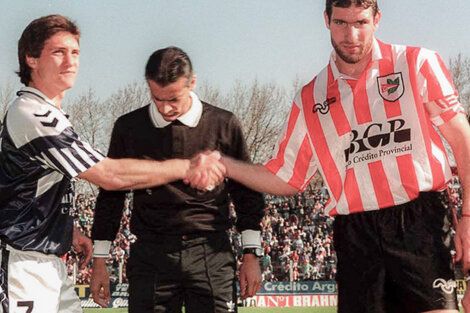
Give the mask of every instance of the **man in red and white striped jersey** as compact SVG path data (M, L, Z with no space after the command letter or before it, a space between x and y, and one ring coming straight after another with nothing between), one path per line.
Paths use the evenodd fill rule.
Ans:
M229 177L261 192L283 195L292 195L305 188L315 173L320 172L331 197L325 209L335 217L334 237L338 260L339 312L458 312L455 290L456 286L451 266L450 247L450 226L442 201L442 193L451 177L448 156L436 127L452 147L464 191L463 217L458 225L455 240L458 260L462 260L465 271L470 268L470 139L470 128L448 70L437 53L423 48L386 44L373 37L381 17L376 0L326 0L325 24L330 31L333 48L329 64L308 84L303 87L296 97L272 159L263 166L245 164L226 157L222 159ZM463 300L464 309L470 310L470 297L467 293Z

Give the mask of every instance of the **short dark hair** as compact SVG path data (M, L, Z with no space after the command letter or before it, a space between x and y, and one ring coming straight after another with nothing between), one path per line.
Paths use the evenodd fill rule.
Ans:
M365 9L370 8L372 8L374 16L376 15L379 10L377 0L326 0L326 8L325 10L327 14L329 20L331 20L332 10L333 6L334 7L348 8L353 5L360 7L364 7Z
M36 58L40 57L42 51L45 43L48 39L57 33L62 31L67 32L75 36L79 41L80 31L77 25L67 18L63 16L55 14L41 17L32 21L24 30L21 37L18 42L18 52L19 70L17 73L23 84L28 85L31 80L31 70L26 61L27 56Z
M145 73L146 79L151 80L163 87L175 82L182 77L187 77L189 86L193 72L192 65L188 55L181 49L177 47L171 46L166 48L155 51L149 58L146 66Z

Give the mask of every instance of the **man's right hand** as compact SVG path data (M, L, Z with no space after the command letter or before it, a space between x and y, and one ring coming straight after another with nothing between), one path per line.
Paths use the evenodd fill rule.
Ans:
M184 182L191 185L191 187L196 188L201 190L210 191L216 186L220 184L224 180L226 172L225 166L220 162L221 154L217 151L210 152L205 152L200 154L196 156L191 159L190 167Z
M108 307L110 300L110 293L109 274L106 267L106 258L94 258L93 261L92 275L91 277L90 290L92 294L94 302L104 308Z

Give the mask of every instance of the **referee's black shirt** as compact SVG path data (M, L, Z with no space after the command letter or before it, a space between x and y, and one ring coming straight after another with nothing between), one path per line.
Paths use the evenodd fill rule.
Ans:
M229 179L210 192L205 192L194 189L180 181L148 189L134 191L134 206L131 222L131 232L135 234L139 240L155 240L161 235L178 235L227 230L232 224L229 218L229 196L234 203L237 215L236 227L240 231L248 229L259 230L264 208L263 196ZM148 158L158 160L177 158L190 158L201 152L208 150L217 150L236 159L248 161L249 157L239 121L232 113L203 102L203 111L197 127L190 127L176 121L163 128L156 128L150 118L148 105L120 117L114 125L108 156L112 158ZM125 192L121 192L100 190L97 200L92 236L93 240L104 240L113 241L119 228L125 196Z

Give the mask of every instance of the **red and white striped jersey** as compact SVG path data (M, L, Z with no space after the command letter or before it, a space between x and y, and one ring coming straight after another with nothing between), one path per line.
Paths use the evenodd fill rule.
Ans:
M420 191L442 190L452 175L443 143L435 127L446 122L460 112L465 112L460 104L448 70L437 53L423 48L386 44L374 39L371 61L361 77L356 80L339 73L334 61L336 56L333 51L329 64L310 83L304 86L295 98L289 117L281 134L272 159L265 164L266 168L291 185L303 191L316 171L320 171L330 195L326 210L331 215L352 213L388 207L404 203L416 198Z

